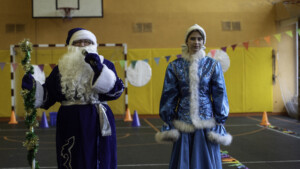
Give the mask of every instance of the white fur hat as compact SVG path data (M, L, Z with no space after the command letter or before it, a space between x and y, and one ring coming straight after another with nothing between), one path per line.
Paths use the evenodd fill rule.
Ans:
M192 26L187 29L185 37L185 44L186 42L188 37L191 32L195 30L199 31L200 33L203 37L203 45L205 45L206 41L206 34L204 29L197 24L196 24Z
M74 28L69 31L68 36L66 42L67 45L72 45L73 41L79 40L82 39L88 39L92 41L94 44L92 45L97 47L98 43L97 45L97 40L95 35L91 32L82 28Z

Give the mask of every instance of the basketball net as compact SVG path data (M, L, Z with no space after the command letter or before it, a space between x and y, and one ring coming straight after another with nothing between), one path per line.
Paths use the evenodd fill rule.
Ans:
M72 19L72 15L74 11L74 8L61 8L58 10L60 10L64 21L69 20L71 20Z

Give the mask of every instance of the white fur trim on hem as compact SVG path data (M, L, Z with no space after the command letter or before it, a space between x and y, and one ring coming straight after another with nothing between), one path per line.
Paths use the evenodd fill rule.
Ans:
M180 131L183 132L187 133L191 133L195 131L195 128L193 124L186 123L182 121L176 120L174 120L173 123L174 127Z
M214 118L213 118L206 120L202 120L198 117L199 118L192 119L192 121L196 129L211 128L215 127L216 123Z
M35 108L38 108L42 106L43 104L44 91L43 87L40 82L36 81L36 85L35 98Z
M208 133L208 139L213 142L226 146L230 145L232 141L232 137L228 132L227 134L223 136L215 132L212 131Z
M108 93L114 86L116 81L116 77L115 73L111 70L105 65L104 65L101 73L92 87L92 88L96 90L96 92L101 93Z
M177 141L180 136L180 132L176 129L172 129L168 131L158 132L155 134L155 140L159 143L166 143L173 142Z

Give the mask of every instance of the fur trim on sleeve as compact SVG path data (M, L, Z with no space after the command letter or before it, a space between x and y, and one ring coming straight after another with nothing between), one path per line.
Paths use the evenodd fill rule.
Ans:
M176 129L172 129L170 130L161 132L157 132L155 135L155 140L159 143L168 143L177 141L180 136L180 134L178 130Z
M228 133L224 135L219 134L215 132L212 131L208 133L208 139L213 142L226 146L229 146L231 144L232 140L232 136Z
M113 71L109 69L106 65L104 65L101 73L92 87L92 88L96 90L96 92L101 93L107 93L114 87L116 80L116 76Z
M36 85L35 100L35 108L38 108L42 106L44 101L43 100L44 95L44 91L43 87L40 82L36 81Z

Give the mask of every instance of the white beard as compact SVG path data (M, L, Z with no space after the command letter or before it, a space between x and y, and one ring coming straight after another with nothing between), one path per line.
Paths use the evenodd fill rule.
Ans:
M68 48L68 52L59 60L58 64L59 70L61 77L61 82L62 92L65 96L68 101L72 101L79 100L84 102L88 102L98 100L98 96L97 93L93 92L92 87L92 80L94 73L92 69L89 64L84 61L84 56L82 53L83 48L89 52L98 53L92 46L83 47L79 47L69 46Z

